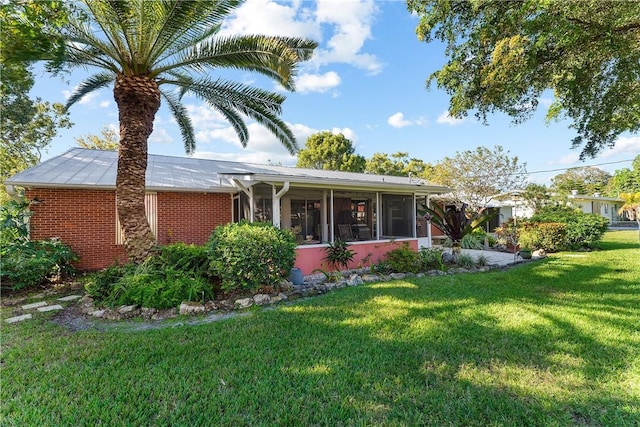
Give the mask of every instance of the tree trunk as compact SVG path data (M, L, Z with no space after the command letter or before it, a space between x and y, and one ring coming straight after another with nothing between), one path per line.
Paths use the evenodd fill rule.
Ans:
M115 82L114 95L119 111L120 135L116 185L117 209L118 218L124 231L124 247L130 259L137 263L141 262L151 255L156 243L155 239L145 215L145 180L147 164L147 140L153 129L153 123L155 115L160 105L160 94L157 83L145 76L130 76L118 75Z

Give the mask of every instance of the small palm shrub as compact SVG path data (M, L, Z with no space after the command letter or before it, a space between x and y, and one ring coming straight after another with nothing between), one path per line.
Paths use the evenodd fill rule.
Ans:
M406 242L403 246L389 251L386 255L386 259L391 269L395 272L403 273L410 272L415 273L421 270L421 263L420 258L417 252L411 249Z
M211 274L220 278L222 289L227 291L238 290L254 291L263 286L275 285L289 275L295 260L295 250L296 244L294 235L288 230L279 229L268 223L250 223L245 220L238 223L232 223L217 227L212 234L207 244L209 253Z
M350 262L352 262L355 255L354 251L348 248L349 244L340 239L337 239L332 243L323 249L326 253L325 260L333 269L347 268Z

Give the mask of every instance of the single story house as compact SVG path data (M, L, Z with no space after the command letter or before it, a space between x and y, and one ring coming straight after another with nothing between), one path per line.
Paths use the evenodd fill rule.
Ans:
M580 195L575 189L568 196L569 202L574 206L578 207L585 213L599 214L611 222L620 221L624 219L618 213L619 210L624 203L623 198L611 197L602 197L599 193L595 193L592 195Z
M318 268L326 268L324 246L338 238L351 242L356 253L352 267L376 263L386 252L406 242L414 249L431 246L431 229L417 213L416 205L427 203L432 195L447 192L448 188L412 178L252 164L238 162L154 155L148 155L145 199L147 218L159 244L178 242L204 244L217 226L242 219L271 222L278 227L290 229L296 234L297 243L296 266L306 275ZM117 220L115 187L118 152L75 148L15 175L5 182L9 194L15 194L16 187L24 188L25 195L30 202L30 233L33 240L58 237L79 255L78 269L84 271L100 269L126 259L122 232Z

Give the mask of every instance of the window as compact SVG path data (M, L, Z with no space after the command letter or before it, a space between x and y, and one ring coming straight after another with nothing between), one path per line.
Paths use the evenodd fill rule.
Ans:
M145 213L153 234L157 238L157 193L145 193ZM124 244L124 232L120 224L117 213L117 203L116 205L116 237L115 241L116 245L120 245Z
M312 240L319 240L321 231L320 222L321 224L321 204L320 200L291 200L291 227L296 235L306 239L308 236L312 236Z

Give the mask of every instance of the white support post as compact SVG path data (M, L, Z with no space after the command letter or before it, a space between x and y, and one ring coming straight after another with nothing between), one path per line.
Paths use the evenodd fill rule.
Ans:
M330 194L330 242L334 242L335 240L335 234L334 230L335 226L334 209L334 196L333 189L331 189Z
M281 229L281 216L280 201L283 195L286 194L289 189L290 184L288 181L284 183L283 187L280 191L276 191L276 185L272 183L272 221L274 226Z
M233 179L232 181L234 185L242 191L249 197L250 211L250 218L249 220L252 224L255 220L255 205L253 187L246 188L238 179Z

